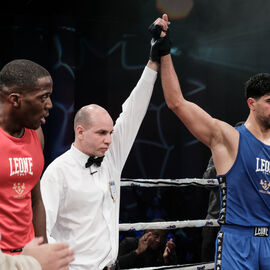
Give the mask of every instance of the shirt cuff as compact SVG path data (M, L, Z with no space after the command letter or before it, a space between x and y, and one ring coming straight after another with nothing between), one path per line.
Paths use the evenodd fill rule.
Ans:
M141 78L145 81L153 85L155 83L157 76L157 71L155 71L152 69L146 66L144 70Z

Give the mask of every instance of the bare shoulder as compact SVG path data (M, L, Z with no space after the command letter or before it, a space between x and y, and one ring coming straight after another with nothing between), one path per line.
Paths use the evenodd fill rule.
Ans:
M229 152L233 151L237 151L239 138L239 132L231 125L223 121L219 120L217 120L215 124L216 128L215 126L216 131L214 132L215 134L215 140L212 145L211 148L212 152L214 150L215 152L215 148L220 148L225 149Z
M44 136L43 131L41 127L39 127L36 131L41 145L42 149L44 149Z
M222 121L218 121L217 123L220 134L219 138L220 138L219 142L215 144L215 146L211 149L216 169L217 169L218 174L225 174L231 167L234 163L238 152L239 138L239 132L231 125L227 123Z
M220 127L225 138L225 139L230 140L236 141L234 140L238 138L239 138L239 131L233 126L225 122L221 121L219 121L220 125Z

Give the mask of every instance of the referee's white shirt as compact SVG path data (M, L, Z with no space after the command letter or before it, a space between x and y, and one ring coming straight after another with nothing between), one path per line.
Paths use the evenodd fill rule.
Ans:
M146 66L139 81L128 98L122 106L122 112L116 122L112 136L112 142L100 167L93 165L89 168L85 168L85 164L88 158L88 156L81 152L72 145L70 149L53 161L47 168L42 176L41 185L42 196L46 212L47 226L47 234L49 242L67 242L75 252L75 261L71 262L70 270L91 270L102 269L106 266L111 264L117 259L119 240L119 214L120 192L120 181L121 173L149 104L157 74L158 73Z

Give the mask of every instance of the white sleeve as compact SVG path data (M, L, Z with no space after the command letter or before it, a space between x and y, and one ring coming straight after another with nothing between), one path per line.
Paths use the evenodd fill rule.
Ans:
M47 169L45 171L41 179L41 193L46 213L46 227L48 242L53 243L57 241L52 237L52 231L56 222L59 208L60 204L60 200L63 186L62 187L60 176L59 178L59 173L56 168L52 169L53 168L49 165Z
M34 258L30 256L20 255L13 256L6 254L2 253L0 249L0 269L7 270L30 270L28 269L35 270L42 270L41 266L38 261Z
M108 155L109 154L114 165L117 170L121 171L123 168L129 153L136 137L139 129L147 110L152 95L154 84L156 80L157 76L157 72L151 69L146 66L144 70L140 79L128 98L122 106L122 112L118 118L114 127L114 131L112 135L112 141Z

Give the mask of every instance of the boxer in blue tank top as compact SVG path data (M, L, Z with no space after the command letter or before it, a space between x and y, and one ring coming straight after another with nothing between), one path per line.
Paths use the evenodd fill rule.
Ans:
M173 64L171 54L165 56L161 56L160 63L162 85L165 99L168 106L178 117L195 137L210 148L220 184L221 198L221 208L219 218L221 228L216 241L215 269L230 270L263 270L270 269L270 240L269 236L270 218L270 73L261 73L253 76L245 83L246 98L249 109L248 117L243 126L235 128L227 123L212 117L195 103L190 102L184 98L181 89ZM169 27L174 27L171 23Z
M238 152L236 159L231 169L225 175L217 175L220 184L221 196L221 209L219 219L219 223L222 225L216 241L216 269L270 269L270 240L269 236L270 212L270 146L265 144L259 140L243 125L236 128L240 134Z

